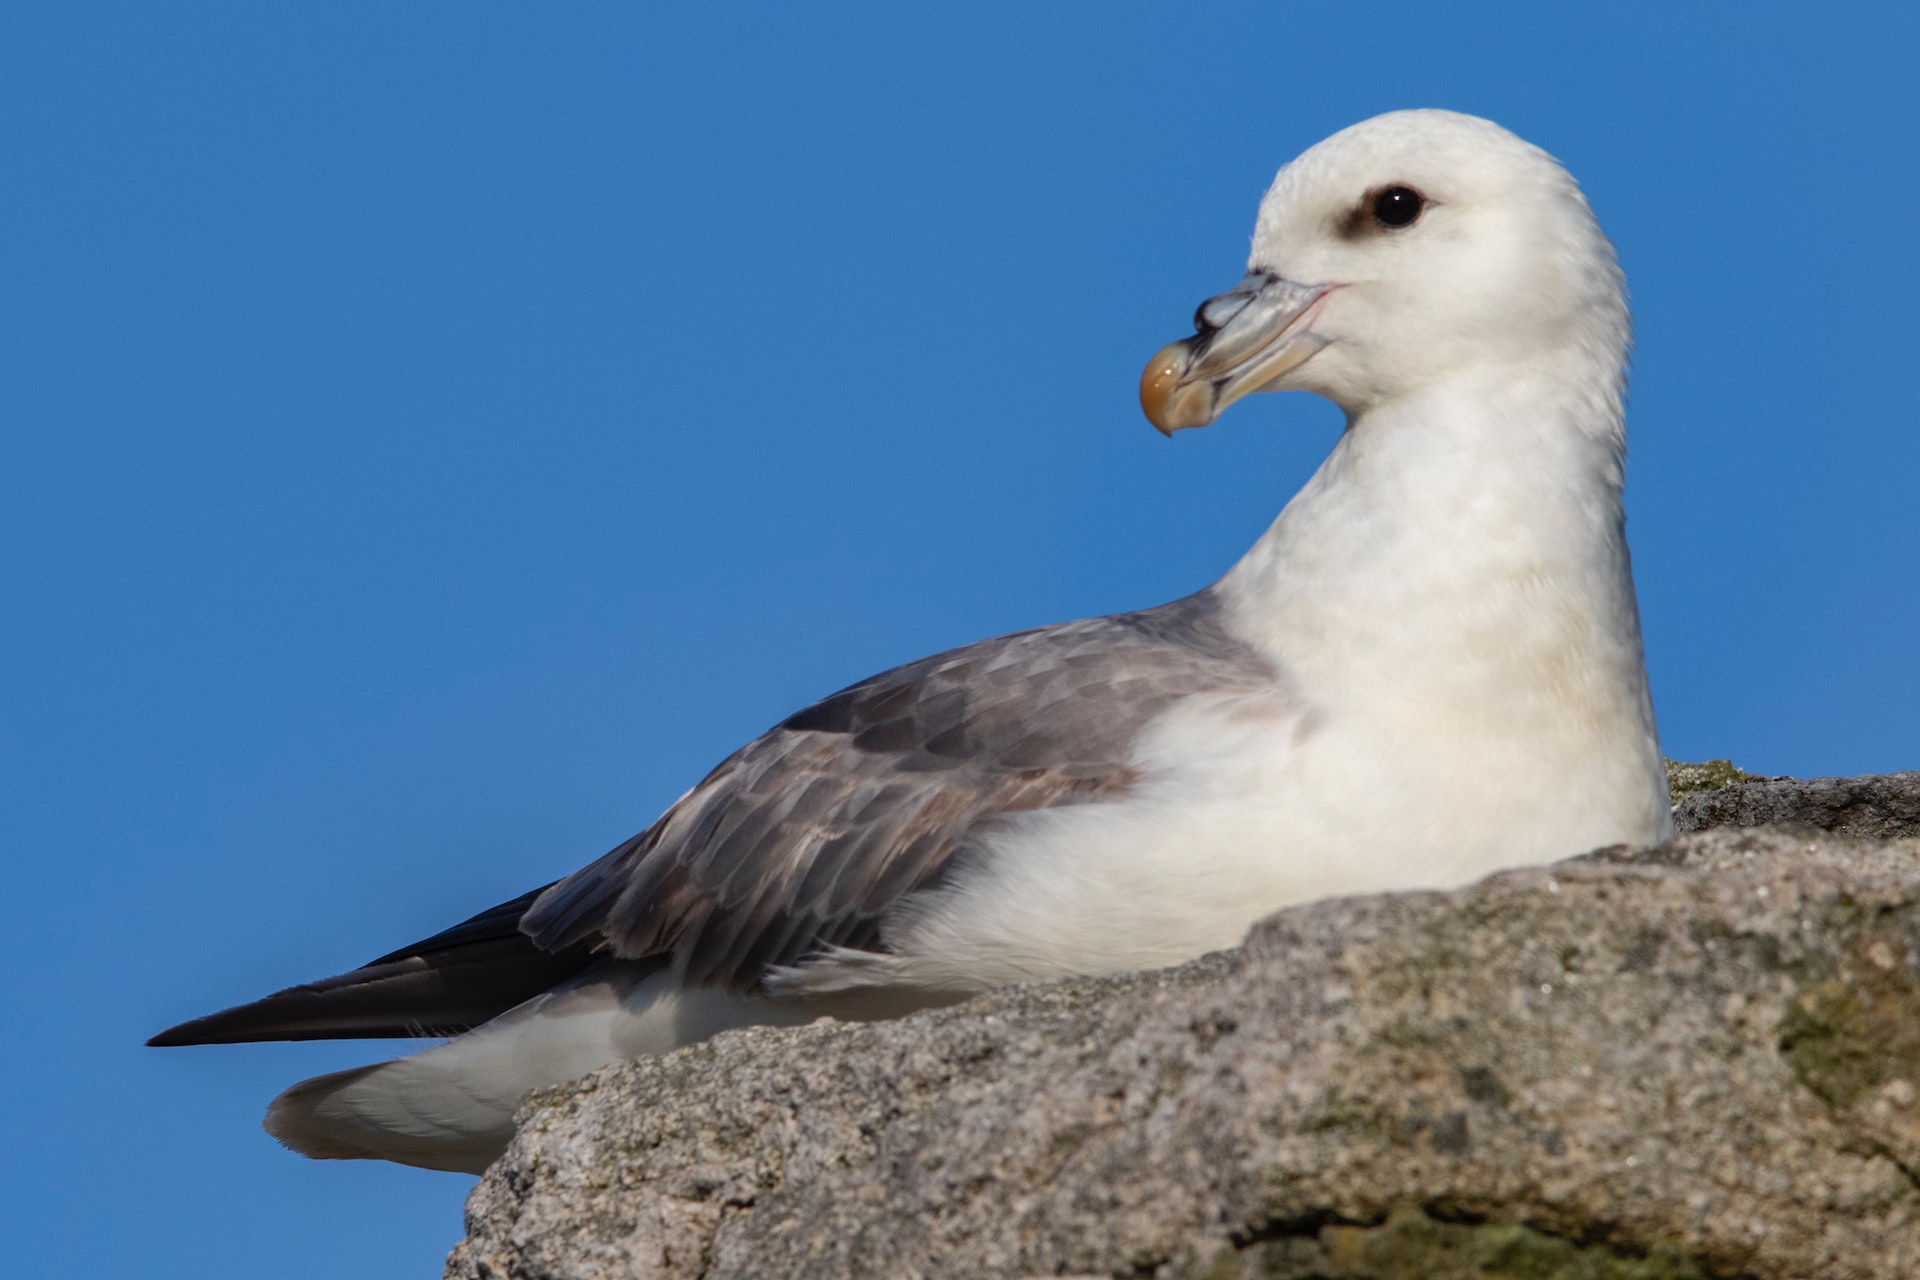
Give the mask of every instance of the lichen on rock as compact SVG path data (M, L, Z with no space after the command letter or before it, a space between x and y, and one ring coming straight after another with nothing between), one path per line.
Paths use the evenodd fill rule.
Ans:
M1683 795L1698 791L1718 789L1738 783L1764 781L1764 776L1752 774L1740 769L1727 759L1716 759L1701 763L1685 763L1669 759L1665 761L1670 799L1677 803Z

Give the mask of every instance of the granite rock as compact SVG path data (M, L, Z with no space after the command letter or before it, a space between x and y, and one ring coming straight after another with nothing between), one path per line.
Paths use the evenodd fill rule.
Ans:
M1920 774L1878 779L1751 782L1681 798L1682 828L1729 822L1650 850L1607 850L1556 865L1501 873L1466 889L1337 899L1284 910L1257 926L1242 949L1167 971L1010 989L899 1022L743 1030L659 1059L623 1063L529 1099L515 1143L475 1189L448 1277L499 1278L1040 1276L1367 1278L1503 1276L1592 1280L1920 1276Z
M1799 823L1840 835L1881 839L1920 835L1920 771L1849 778L1773 778L1748 780L1714 789L1693 791L1677 797L1675 823L1682 832L1727 826L1740 827Z

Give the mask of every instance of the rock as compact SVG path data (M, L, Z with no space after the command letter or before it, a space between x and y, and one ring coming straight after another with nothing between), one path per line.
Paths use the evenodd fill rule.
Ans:
M1724 826L1753 827L1772 824L1801 823L1840 835L1881 839L1920 835L1920 771L1849 778L1792 779L1780 778L1750 780L1710 790L1696 790L1679 796L1675 808L1676 825L1684 832Z
M1011 989L897 1022L746 1030L657 1059L623 1063L530 1099L513 1146L475 1189L448 1277L843 1277L1096 1275L1341 1280L1505 1276L1598 1280L1920 1276L1920 839L1858 840L1804 828L1700 831L1650 851L1608 850L1549 867L1508 871L1456 892L1378 895L1301 905L1263 921L1240 950L1168 971ZM1784 817L1915 836L1920 774L1880 779L1753 782L1682 799L1682 824Z
M1724 758L1701 763L1687 763L1666 759L1665 763L1670 800L1677 803L1683 795L1696 791L1711 790L1742 782L1767 780L1761 775L1754 775L1740 769Z

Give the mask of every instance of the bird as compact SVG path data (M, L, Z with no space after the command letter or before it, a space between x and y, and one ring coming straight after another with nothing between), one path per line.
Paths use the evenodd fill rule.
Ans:
M1283 167L1261 201L1244 278L1197 308L1192 333L1150 359L1139 386L1144 413L1163 434L1206 425L1247 394L1294 390L1322 395L1346 414L1333 449L1244 556L1213 583L1172 603L991 638L888 670L807 706L734 752L645 829L580 870L351 971L162 1031L155 1046L339 1037L450 1036L422 1052L296 1083L271 1103L264 1127L295 1152L479 1173L507 1147L523 1095L625 1058L664 1053L735 1027L903 1015L1010 983L1165 966L1236 944L1261 916L1330 895L1457 886L1502 869L1673 834L1622 512L1629 311L1615 252L1572 175L1547 153L1492 122L1447 110L1392 111L1336 132Z

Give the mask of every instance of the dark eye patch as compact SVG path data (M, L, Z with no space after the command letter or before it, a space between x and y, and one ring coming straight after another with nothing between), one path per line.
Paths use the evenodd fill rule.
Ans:
M1351 239L1398 230L1416 223L1431 202L1418 190L1403 183L1391 183L1368 191L1339 221L1338 230L1342 238Z

